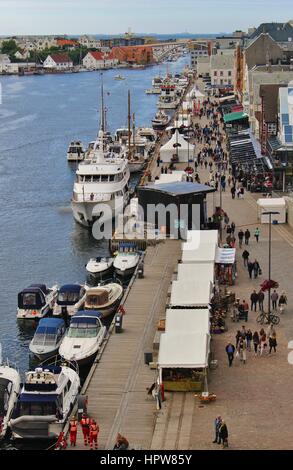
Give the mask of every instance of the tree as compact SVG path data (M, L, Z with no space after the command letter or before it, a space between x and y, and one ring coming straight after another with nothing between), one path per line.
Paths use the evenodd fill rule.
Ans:
M19 49L16 43L12 38L11 40L5 41L3 41L1 51L4 55L5 54L9 55L10 59L14 59L14 55Z

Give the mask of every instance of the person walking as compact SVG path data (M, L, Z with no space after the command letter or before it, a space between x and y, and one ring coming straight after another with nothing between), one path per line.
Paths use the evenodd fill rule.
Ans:
M246 249L245 249L242 254L242 257L244 262L244 266L247 267L248 267L249 253Z
M235 348L233 344L232 343L228 343L226 347L226 351L228 358L229 367L231 367L234 359Z
M223 443L222 444L223 448L228 447L228 429L226 424L224 420L222 420L221 425L219 429L219 436L220 440L219 444Z
M269 353L270 355L273 348L275 353L276 353L277 339L277 337L275 329L273 325L271 324L269 327L267 334L267 335L269 339Z
M283 312L284 314L285 306L286 304L287 306L287 297L285 292L283 291L279 299L279 303L278 303L281 315Z
M241 228L240 231L238 233L239 244L239 248L241 248L243 243L244 233Z
M255 258L253 265L254 279L256 279L260 273L260 267L259 263Z
M234 222L232 222L231 225L231 232L234 236L236 226Z
M94 419L91 423L90 426L89 438L90 440L90 449L93 450L93 443L95 446L95 450L99 449L98 448L98 441L99 427Z
M273 310L277 310L277 302L279 298L279 296L275 289L271 295L272 304Z
M70 442L70 446L76 446L77 430L77 421L75 416L73 415L71 418L69 425L69 432Z
M254 236L258 244L259 241L260 233L260 231L258 227L257 227L255 230Z
M160 156L158 156L156 160L157 162L157 167L161 166L160 165Z
M255 313L257 309L258 297L258 295L256 291L257 290L253 290L253 291L250 297L251 303L251 310L252 312L254 308Z
M239 341L237 350L238 352L238 356L241 362L243 362L243 364L246 364L246 338L245 340L242 336Z
M244 234L245 240L245 244L248 245L249 245L249 240L251 235L249 230L247 228Z
M238 345L241 337L241 331L239 330L238 329L235 337L236 339L236 349L238 349Z
M263 328L262 328L260 332L260 356L262 356L264 351L266 350L267 346L267 336Z
M235 186L232 186L230 192L231 190L231 193L232 199L236 199L235 198L236 189Z
M259 309L262 313L264 310L263 304L265 296L263 291L261 289L258 293L258 297Z
M222 419L221 416L217 416L214 422L215 436L215 438L213 442L214 443L220 443L219 432L220 427L222 423Z
M252 279L252 275L254 266L254 263L250 261L248 261L247 266L250 279Z
M228 232L228 228L229 224L228 226L229 222L229 217L225 211L224 216L224 225L225 223L224 228L225 230L227 227L227 234Z
M127 450L129 447L129 443L125 436L124 436L119 433L118 433L116 438L116 442L114 446L113 450Z
M259 335L257 331L255 331L253 335L252 341L253 340L255 356L257 356L259 348L260 342L260 340Z
M89 443L90 427L90 420L84 412L82 415L82 420L81 418L80 425L81 425L84 439L84 444L86 447Z
M246 335L247 350L250 351L251 351L251 344L253 337L252 333L250 329L248 329Z

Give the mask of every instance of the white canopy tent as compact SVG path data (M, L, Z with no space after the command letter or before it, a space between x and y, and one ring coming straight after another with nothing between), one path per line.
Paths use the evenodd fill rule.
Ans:
M208 360L210 345L210 336L207 334L199 333L173 334L165 333L161 335L158 362L158 367L160 371L165 368L181 368L200 369L204 369L208 367Z
M173 156L178 154L178 161L184 163L188 163L188 155L189 159L193 159L194 154L195 146L187 142L182 136L177 129L176 129L170 140L163 146L161 147L160 152L160 158L163 163L170 163ZM177 143L178 147L176 148Z
M210 263L214 264L215 260L216 252L216 245L213 243L201 243L197 249L193 249L189 246L184 245L182 256L182 263Z
M215 260L216 264L234 264L236 259L236 249L234 248L220 248L218 247L216 251L216 258Z
M201 100L201 101L205 99L205 95L203 93L202 94L198 88L194 87L187 95L187 98L190 99L194 99Z
M176 334L187 333L197 333L210 334L210 313L208 309L167 309L166 313L166 317L165 330L167 334L172 333Z
M197 307L208 308L212 296L213 288L213 284L206 278L203 277L195 282L191 279L179 280L172 281L170 304L173 307Z
M172 171L172 173L164 174L160 174L159 179L154 182L156 184L163 184L175 182L179 182L186 181L187 177L187 176L186 172L177 170L176 171Z
M183 244L182 249L189 249L187 244L193 244L194 248L198 248L199 244L206 243L213 243L218 244L218 230L188 230L187 233L186 238L186 242ZM194 243L196 243L195 247Z
M202 278L206 279L209 282L214 283L214 267L213 263L179 263L178 268L177 281L193 280L196 284L198 280Z
M278 214L271 215L271 219L272 223L275 219L279 223L286 223L286 200L283 198L264 198L262 199L258 199L257 203L258 207L258 217L261 223L269 223L270 215L263 215L264 212L280 212Z
M191 116L188 114L179 113L177 120L175 122L176 127L179 128L182 126L189 127L191 124Z

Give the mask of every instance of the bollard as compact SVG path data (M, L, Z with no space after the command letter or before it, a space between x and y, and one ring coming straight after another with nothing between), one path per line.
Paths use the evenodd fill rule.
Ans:
M115 317L115 333L121 333L122 331L122 314L118 313L117 313Z

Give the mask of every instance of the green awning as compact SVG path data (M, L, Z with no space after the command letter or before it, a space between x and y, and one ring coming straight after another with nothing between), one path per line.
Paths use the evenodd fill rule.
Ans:
M224 116L224 121L225 123L229 123L237 120L246 119L248 116L248 114L247 114L242 111L241 112L237 112L226 114Z

